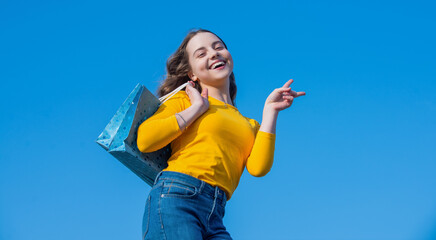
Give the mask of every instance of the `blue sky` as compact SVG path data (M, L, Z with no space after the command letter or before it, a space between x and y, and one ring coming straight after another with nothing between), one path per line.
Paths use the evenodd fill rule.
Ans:
M235 62L234 70L238 87L237 106L244 115L261 121L263 103L273 89L281 86L289 79L294 79L293 89L307 92L306 96L296 99L292 107L279 114L275 159L272 171L264 178L255 178L244 172L238 188L226 208L225 224L235 239L350 240L428 240L436 238L436 63L435 4L431 1L240 1L194 1L190 2L170 1L17 1L0 2L0 130L0 239L10 240L33 239L140 239L144 203L150 187L94 142L117 109L137 83L142 83L154 92L165 73L165 61L178 46L189 29L201 27L214 31L226 42Z

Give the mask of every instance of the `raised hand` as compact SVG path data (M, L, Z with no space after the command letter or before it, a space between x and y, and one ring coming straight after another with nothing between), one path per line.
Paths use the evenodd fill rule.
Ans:
M269 110L280 111L285 109L291 106L293 102L294 98L305 95L307 93L303 92L298 92L291 90L291 89L290 85L294 82L291 78L290 80L286 82L283 86L283 87L275 89L268 97L266 100L265 104L265 108L268 108Z
M201 113L205 112L209 108L208 93L208 89L203 87L201 95L198 90L193 87L194 83L191 81L188 82L191 83L187 85L185 91L187 94L190 100L192 106L197 109Z
M276 124L279 111L283 110L291 106L293 102L294 98L305 95L305 92L300 92L292 91L290 87L293 81L292 79L284 83L283 87L275 89L268 97L266 100L264 108L263 113L262 123L259 131L267 132L275 134L276 132Z

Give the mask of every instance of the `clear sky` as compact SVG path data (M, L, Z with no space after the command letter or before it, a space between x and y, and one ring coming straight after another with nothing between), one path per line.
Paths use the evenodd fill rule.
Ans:
M266 177L256 178L244 173L238 188L228 204L224 221L234 239L349 240L436 240L436 63L435 2L431 1L234 1L37 1L8 0L0 2L0 240L140 239L144 206L150 187L94 142L134 86L140 82L154 93L165 72L165 60L175 51L189 29L201 27L214 31L226 42L235 62L234 71L238 87L237 106L243 115L260 120L265 99L273 89L281 86L289 79L294 79L293 89L307 92L306 96L296 99L292 107L279 114L274 167Z

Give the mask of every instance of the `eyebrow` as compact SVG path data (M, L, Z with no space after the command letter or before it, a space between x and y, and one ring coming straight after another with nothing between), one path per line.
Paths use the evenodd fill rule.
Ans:
M205 47L201 47L197 49L196 49L193 54L193 57L197 51L205 49ZM216 44L220 43L224 44L222 42L218 40L218 41L213 42L212 44L213 48Z

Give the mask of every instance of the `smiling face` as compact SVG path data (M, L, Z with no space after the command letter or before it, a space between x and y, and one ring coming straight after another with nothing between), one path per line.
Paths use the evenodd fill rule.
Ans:
M187 75L194 81L199 81L202 86L211 86L219 88L227 87L223 89L228 89L229 83L229 77L233 70L233 60L231 54L226 48L223 42L214 34L207 32L200 32L190 39L186 47L189 60L189 64L191 69Z

